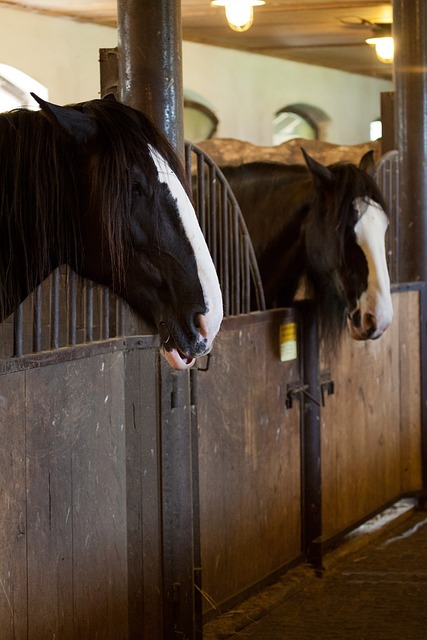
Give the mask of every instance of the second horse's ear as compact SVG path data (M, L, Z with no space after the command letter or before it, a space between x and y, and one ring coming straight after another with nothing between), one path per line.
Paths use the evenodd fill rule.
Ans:
M320 182L320 184L330 184L334 181L334 177L331 171L325 166L321 164L315 160L302 148L301 148L306 164L314 178Z
M376 175L376 167L374 159L374 150L370 150L364 154L361 159L359 165L359 169L364 171L374 179Z
M50 103L42 99L32 92L31 94L40 106L43 113L53 126L58 127L75 141L80 144L87 143L94 139L98 132L98 127L94 118L72 107L60 106Z

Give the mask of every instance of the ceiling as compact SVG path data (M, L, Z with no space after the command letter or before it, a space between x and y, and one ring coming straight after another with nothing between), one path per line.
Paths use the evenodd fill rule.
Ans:
M373 0L266 0L266 5L254 8L254 23L248 31L241 33L233 32L227 24L223 8L210 6L209 0L182 0L181 8L184 39L199 42L273 56L375 77L392 79L392 67L378 61L373 48L365 44L364 40L373 35L369 26L361 25L362 19L374 23L392 22L392 3ZM68 16L78 20L113 26L117 24L117 0L0 0L0 5L51 14Z

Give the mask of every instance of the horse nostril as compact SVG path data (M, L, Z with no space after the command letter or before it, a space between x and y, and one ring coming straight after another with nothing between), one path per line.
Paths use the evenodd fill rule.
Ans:
M364 315L365 326L370 329L375 329L377 325L375 316L373 314L367 313Z
M363 318L363 322L364 334L367 338L371 338L375 333L377 329L377 325L376 318L373 314L369 313L365 313Z
M361 314L359 309L356 309L351 315L351 320L353 324L356 328L360 328L361 324Z
M208 332L205 320L205 316L201 314L198 314L194 316L194 324L201 336L206 339L208 334Z

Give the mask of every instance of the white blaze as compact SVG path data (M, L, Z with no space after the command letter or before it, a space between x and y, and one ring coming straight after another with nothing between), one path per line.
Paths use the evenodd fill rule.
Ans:
M390 287L390 281L387 266L385 251L385 235L388 224L387 216L379 205L370 199L355 198L354 205L360 216L355 226L356 241L363 251L367 261L369 271L367 288L363 293L360 299L360 310L363 330L363 320L367 313L376 319L376 330L373 338L381 335L390 325L393 315L393 311Z
M223 307L222 296L216 271L204 237L199 225L196 214L189 198L182 184L166 161L153 147L149 146L150 153L158 172L159 181L167 184L170 191L176 202L183 227L194 252L199 280L201 284L207 311L205 315L201 317L201 333L207 341L207 350L209 349L219 329L223 315Z

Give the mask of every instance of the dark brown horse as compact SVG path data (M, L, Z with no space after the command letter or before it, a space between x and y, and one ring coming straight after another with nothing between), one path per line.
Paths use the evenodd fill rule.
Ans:
M180 161L164 137L143 114L110 98L63 107L48 103L34 96L41 106L41 111L18 110L0 115L0 321L7 317L32 290L59 265L66 263L80 275L107 286L123 298L154 328L160 332L163 351L172 367L185 368L210 350L222 318L222 302L217 276L188 195L188 190Z
M288 306L292 304L300 286L304 283L307 295L314 300L320 322L325 335L333 339L339 337L346 320L352 337L359 340L378 338L389 326L393 314L384 240L388 222L383 198L374 179L375 167L371 151L362 158L359 168L350 163L338 163L325 167L304 153L307 166L260 162L221 168L240 206L253 243L260 270L267 306Z

